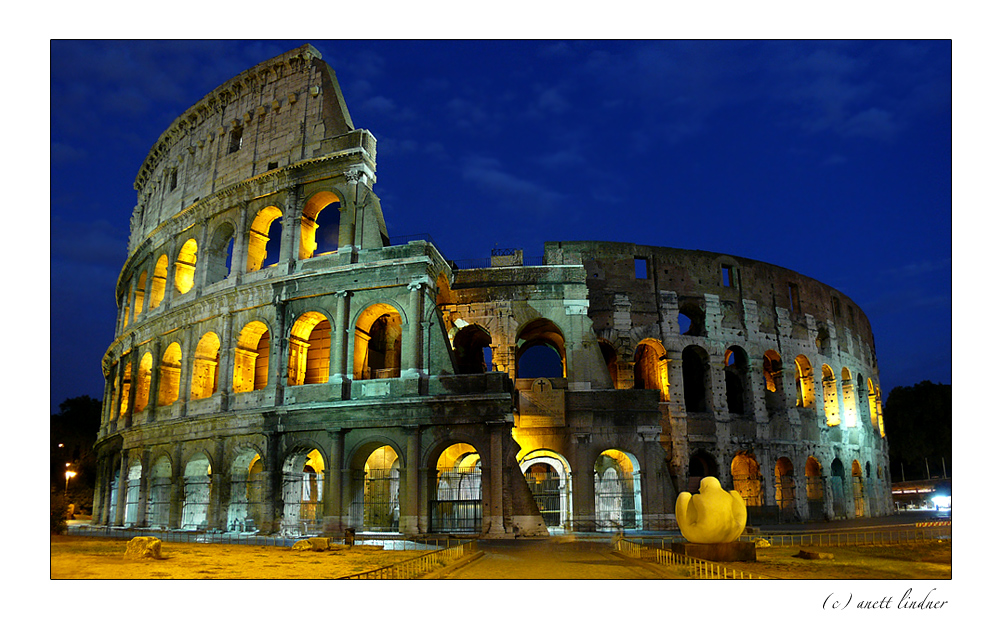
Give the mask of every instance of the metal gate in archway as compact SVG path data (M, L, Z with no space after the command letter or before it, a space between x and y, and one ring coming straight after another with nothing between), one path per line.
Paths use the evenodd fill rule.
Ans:
M358 470L353 473L353 478L355 493L351 508L351 515L360 515L363 531L386 532L399 531L399 468L388 469L370 469L366 471Z
M607 469L603 476L595 472L595 508L596 530L601 531L616 531L622 529L636 529L640 527L641 511L636 508L636 480L632 472L618 472L613 469Z
M457 468L439 473L435 498L430 501L431 523L431 530L435 532L478 533L482 527L481 468L477 467Z
M547 527L557 527L562 526L562 506L566 504L565 493L565 487L559 473L552 471L537 473L529 473L524 476L544 522Z

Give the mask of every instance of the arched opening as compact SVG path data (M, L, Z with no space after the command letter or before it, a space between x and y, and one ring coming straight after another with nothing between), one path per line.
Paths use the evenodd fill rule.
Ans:
M759 507L763 505L762 479L759 464L751 451L738 451L731 464L731 471L734 488L742 497L747 507Z
M705 337L707 333L705 322L705 311L703 307L703 300L688 300L679 303L678 322L679 333L683 335L701 337Z
M841 375L842 387L842 396L844 404L844 416L845 426L852 428L857 426L857 411L854 385L851 373L848 368L843 367Z
M609 449L601 453L595 462L594 471L594 494L596 527L597 531L605 531L638 530L642 528L641 479L638 459L632 454L615 449Z
M134 406L134 412L139 412L145 409L148 405L152 371L152 363L153 361L151 352L146 352L141 358L138 370L137 383Z
M227 517L227 531L253 532L258 530L263 510L264 488L263 462L258 452L251 449L242 449L233 460L230 472L230 500Z
M694 493L699 491L701 480L705 477L714 477L718 478L719 474L718 466L714 457L702 449L698 449L689 456L687 487L687 492Z
M879 419L877 403L875 387L871 377L867 381L869 415L871 423L874 429L879 430L880 428L880 419Z
M181 528L186 529L203 529L207 527L211 490L211 467L207 455L199 454L192 457L187 464L184 471L184 495Z
M553 322L546 319L535 319L526 324L520 331L517 338L517 348L515 360L516 378L562 378L566 377L565 352L565 340L561 331Z
M170 505L172 482L172 466L167 456L160 456L151 467L148 481L146 518L148 526L152 528L165 529L169 527Z
M282 531L292 535L305 535L320 531L323 514L323 499L324 459L318 450L314 449L307 452L308 448L303 448L287 456L283 468L282 496L284 504L282 523Z
M360 315L355 326L354 378L365 379L400 377L402 343L402 319L398 311L388 304L380 303L368 307Z
M371 532L394 532L399 530L399 508L400 460L395 450L389 444L373 449L363 463L352 465L353 500L350 509L350 521L354 527Z
M301 217L300 250L299 258L302 260L328 253L335 252L339 246L340 222L340 208L339 197L332 192L324 191L314 195L307 200Z
M142 464L136 461L131 464L128 470L126 483L125 506L125 512L123 524L127 527L138 525L138 516L140 485L142 476Z
M434 499L431 500L431 531L436 532L479 532L482 528L482 474L480 457L474 447L465 443L457 443L450 446L442 452L437 461Z
M282 213L280 209L274 206L267 206L259 211L252 222L248 236L247 259L246 271L250 273L277 264L280 257L280 248L282 233Z
M822 467L819 462L815 457L811 456L807 458L805 469L807 500L810 520L821 520L824 516L824 485L822 475Z
M666 357L666 350L659 341L648 339L640 342L635 351L634 380L633 388L638 389L649 389L659 391L659 401L666 403L669 399L669 387Z
M831 466L831 475L830 482L832 506L835 518L846 518L846 507L844 491L845 477L844 467L839 458L835 458Z
M604 339L599 339L599 344L604 362L608 370L612 384L616 388L620 388L618 376L618 357L617 352L612 344Z
M140 275L137 281L134 296L134 316L137 321L143 311L144 307L145 292L147 277L147 271L143 271Z
M458 374L479 374L492 371L492 350L490 346L492 342L489 332L484 328L475 324L462 327L455 335L453 341L453 346L456 362L456 370Z
M572 516L572 496L571 469L567 460L560 454L547 450L535 450L524 457L520 463L520 467L545 524L549 528L571 529Z
M839 401L837 391L836 379L831 368L825 364L822 367L822 377L824 404L824 408L827 426L836 426L840 424L840 416Z
M154 269L152 281L150 287L150 301L149 306L150 310L157 308L163 300L166 288L168 263L168 259L166 254L161 254L157 261Z
M130 360L125 364L120 383L120 392L121 396L119 401L117 413L120 418L125 416L128 411L128 405L131 388L131 377L132 365Z
M776 462L774 473L775 479L775 498L779 511L780 518L785 521L789 521L795 519L795 487L794 470L793 465L790 459L786 457L780 457Z
M708 356L704 350L696 346L687 346L682 353L682 371L684 386L685 407L688 412L701 412L706 413L711 411L707 396L710 392L710 382Z
M157 406L168 406L176 402L179 396L181 365L181 349L178 343L174 342L167 347L161 359L159 374L159 390Z
M183 294L191 290L194 284L194 278L197 259L197 244L196 240L192 238L185 242L178 253L175 263L175 288L178 293Z
M795 358L796 374L796 406L803 408L815 408L814 382L814 377L811 365L807 358L803 355L800 355Z
M866 514L866 497L864 479L864 474L860 463L855 459L852 464L852 473L854 508L854 517L864 517Z
M749 360L747 354L741 347L729 347L725 353L725 363L724 372L726 384L726 391L727 405L730 413L739 415L751 413L750 403L751 399L746 390L749 386L748 377Z
M288 381L289 386L326 383L329 378L329 372L331 345L331 326L325 316L318 312L312 311L305 313L298 318L292 327L289 340Z
M196 347L191 382L191 400L207 398L216 392L218 385L218 370L220 341L217 335L211 331L202 336Z
M764 399L767 412L772 415L783 411L785 407L785 403L782 376L782 364L780 355L775 350L767 350L763 357L763 374L765 385Z
M262 321L254 321L247 324L241 331L238 337L234 353L234 364L233 391L237 393L263 389L267 386L270 346L270 339L268 327Z
M206 272L206 285L215 283L224 280L231 272L235 230L232 224L228 222L222 222L215 230L209 242L205 266Z

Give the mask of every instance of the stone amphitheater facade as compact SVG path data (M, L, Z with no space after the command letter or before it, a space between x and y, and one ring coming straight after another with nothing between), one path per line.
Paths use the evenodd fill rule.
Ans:
M858 305L833 288L784 268L724 254L602 242L548 242L541 260L502 250L479 265L451 263L426 239L392 244L376 193L376 140L368 130L355 128L334 73L312 46L303 46L245 71L214 90L176 119L153 146L139 172L127 259L116 287L120 307L115 338L102 361L107 383L99 441L99 483L95 495L95 522L113 526L305 535L354 529L408 534L451 533L501 537L567 531L669 530L676 496L712 474L746 498L752 523L888 515L892 506L873 335Z

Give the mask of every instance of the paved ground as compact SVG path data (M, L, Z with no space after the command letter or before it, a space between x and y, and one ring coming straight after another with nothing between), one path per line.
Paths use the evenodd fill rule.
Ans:
M633 580L647 579L684 578L685 574L680 572L674 573L667 567L660 567L622 557L612 553L610 540L581 540L570 537L554 537L550 539L536 540L527 539L495 541L481 540L478 546L484 553L483 557L462 568L457 569L445 578L452 579L625 579Z

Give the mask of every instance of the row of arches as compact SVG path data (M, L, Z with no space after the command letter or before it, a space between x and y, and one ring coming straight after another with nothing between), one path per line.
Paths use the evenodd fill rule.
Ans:
M398 377L400 372L402 332L402 320L398 310L387 304L379 303L370 306L360 314L355 326L355 352L354 377L361 378ZM287 362L287 385L325 384L329 379L331 352L331 321L321 312L309 311L298 316L290 328ZM268 386L270 362L273 353L271 329L264 321L254 320L243 326L236 337L233 350L231 392L238 393L264 389ZM212 397L220 388L220 336L210 330L199 337L190 366L191 379L189 401ZM175 340L166 346L157 362L156 406L169 406L178 401L181 395L183 361L181 344ZM144 410L150 402L154 371L153 353L147 350L138 360L132 411L137 412ZM132 360L126 358L111 401L118 404L113 408L111 419L128 413L133 379Z
M739 451L732 458L729 469L733 487L743 498L751 514L762 514L765 506L776 507L779 520L820 520L830 516L837 518L868 516L872 491L876 486L872 479L872 463L867 461L863 467L857 458L851 462L850 479L848 483L844 464L839 457L830 461L829 475L824 475L824 468L815 456L807 456L803 476L797 476L792 459L783 455L775 461L772 476L773 497L765 497L765 475L752 451ZM687 483L687 491L696 492L701 479L706 476L719 477L720 471L715 459L705 451L700 450L690 454ZM876 466L876 480L882 480L884 476L881 466ZM803 486L805 490L804 504L796 500Z
M252 273L276 265L283 255L282 244L298 240L297 259L304 260L336 251L340 245L341 198L332 191L319 191L305 201L300 217L295 218L296 235L288 235L283 232L288 219L278 205L267 205L256 211L242 239L237 240L237 224L233 218L222 219L206 236L204 252L199 262L199 239L193 236L186 238L175 252L164 249L153 253L157 257L151 268L142 269L121 297L121 326L123 330L142 316L144 312L158 308L169 294L185 295L196 286L198 269L204 270L202 283L207 286L219 282L236 273ZM233 261L237 255L244 258L234 269Z

